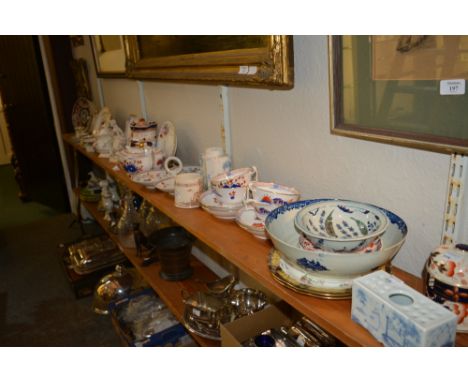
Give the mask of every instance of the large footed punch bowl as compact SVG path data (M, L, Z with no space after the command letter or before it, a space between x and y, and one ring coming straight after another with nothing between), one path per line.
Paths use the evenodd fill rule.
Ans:
M407 233L407 227L405 223L400 217L389 211L380 207L372 206L383 212L388 219L388 225L384 233L381 237L382 245L380 249L368 253L358 252L334 252L322 250L310 251L302 248L299 243L300 232L295 226L294 221L297 214L304 207L335 199L315 199L300 201L284 205L274 210L267 216L265 224L266 231L276 249L281 253L281 257L291 265L299 269L312 273L314 277L335 278L352 278L366 274L379 267L391 261L404 243Z

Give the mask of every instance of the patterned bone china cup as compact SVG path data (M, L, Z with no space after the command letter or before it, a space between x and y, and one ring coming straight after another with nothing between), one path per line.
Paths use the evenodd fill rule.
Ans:
M265 203L272 205L270 211L273 209L283 205L285 203L290 203L298 201L300 197L299 191L294 188L285 186L270 182L262 182L254 181L250 182L248 187L253 199Z
M245 200L247 193L247 187L233 187L229 188L219 187L213 187L213 190L217 196L218 195L223 203L228 204L237 204L241 203Z
M331 200L305 207L303 210L299 211L295 219L295 227L306 236L316 248L336 252L350 252L357 251L367 246L373 241L380 237L385 231L388 225L388 221L384 213L377 208L369 204L352 201L338 200Z
M253 180L257 180L258 176L258 172L256 166L251 166L253 167L235 169L225 173L220 174L216 176L211 179L211 183L212 187L225 188L230 188L247 187L249 183Z

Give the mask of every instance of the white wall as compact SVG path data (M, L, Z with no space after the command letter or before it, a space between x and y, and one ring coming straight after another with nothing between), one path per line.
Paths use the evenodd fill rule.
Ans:
M302 192L303 198L330 197L346 198L373 203L393 211L405 220L409 228L407 240L393 264L419 276L430 252L440 241L450 158L448 155L330 135L329 118L328 66L327 38L323 36L294 36L295 80L294 90L278 91L241 88L230 88L228 92L231 124L232 154L235 167L258 166L261 181L271 180L298 188ZM158 122L170 119L176 125L179 144L178 154L185 163L197 163L199 154L205 147L223 144L221 133L223 117L218 86L195 85L145 81L143 86L148 116ZM117 79L101 79L105 103L114 113L118 123L123 126L127 114L141 112L136 81ZM74 52L76 56L89 59L91 79L95 102L99 105L94 67L88 45Z

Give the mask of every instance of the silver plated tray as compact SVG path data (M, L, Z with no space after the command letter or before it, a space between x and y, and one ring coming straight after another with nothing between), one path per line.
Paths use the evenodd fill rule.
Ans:
M197 325L197 322L191 318L189 313L185 310L182 323L188 331L201 337L217 341L221 341L220 333L219 332L219 328L214 330L201 325Z

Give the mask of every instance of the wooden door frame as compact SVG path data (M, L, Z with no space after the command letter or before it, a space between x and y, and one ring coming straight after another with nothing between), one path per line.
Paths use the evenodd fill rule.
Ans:
M71 211L76 214L76 198L72 188L72 175L70 171L72 160L68 155L61 135L67 131L67 127L66 118L71 119L71 115L69 116L65 115L64 106L61 100L55 63L52 52L52 48L50 38L49 36L39 36L39 41L41 56L43 63L47 86L51 107L54 127L56 135L65 181Z

